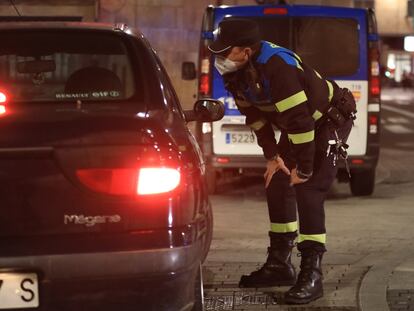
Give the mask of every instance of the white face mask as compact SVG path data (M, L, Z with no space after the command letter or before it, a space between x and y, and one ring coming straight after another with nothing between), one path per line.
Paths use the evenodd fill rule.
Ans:
M216 56L214 66L215 64L215 67L221 75L225 75L223 74L234 72L238 70L244 64L242 63L233 61L221 56Z

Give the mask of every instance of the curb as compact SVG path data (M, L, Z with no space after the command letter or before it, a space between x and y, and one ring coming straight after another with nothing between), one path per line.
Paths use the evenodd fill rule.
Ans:
M362 280L358 295L359 305L359 309L362 311L390 311L387 299L387 288L393 271L413 253L405 252L401 249L385 255L381 258L378 258L378 254L369 255L357 265L366 263L372 267L369 270L365 275ZM372 265L373 261L375 265Z

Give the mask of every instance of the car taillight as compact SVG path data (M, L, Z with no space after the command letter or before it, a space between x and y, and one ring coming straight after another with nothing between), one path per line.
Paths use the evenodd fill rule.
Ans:
M139 173L137 191L137 195L147 195L165 193L169 192L177 188L180 183L180 173L177 169L169 168L142 168Z
M174 168L162 168L116 169L80 169L76 171L76 175L83 184L90 189L96 192L114 195L151 195L167 193L177 188L180 183L181 176L179 171Z
M7 100L7 97L5 93L1 92L0 93L0 115L2 115L6 113L6 108L5 104Z
M5 93L1 92L0 93L0 103L5 103L7 99L7 97Z

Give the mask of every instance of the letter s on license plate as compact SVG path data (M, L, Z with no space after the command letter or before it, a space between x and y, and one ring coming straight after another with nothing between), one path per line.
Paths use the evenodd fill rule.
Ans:
M254 133L242 133L244 132L238 133L233 133L229 132L225 134L226 144L252 144L256 142L256 138Z
M39 300L38 279L36 274L32 273L0 273L0 309L8 309L35 308L39 307Z

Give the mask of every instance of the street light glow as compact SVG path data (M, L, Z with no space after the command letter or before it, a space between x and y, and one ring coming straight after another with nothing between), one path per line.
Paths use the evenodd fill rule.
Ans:
M404 39L404 47L405 51L412 52L414 52L414 36L405 36Z

